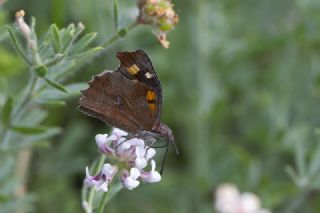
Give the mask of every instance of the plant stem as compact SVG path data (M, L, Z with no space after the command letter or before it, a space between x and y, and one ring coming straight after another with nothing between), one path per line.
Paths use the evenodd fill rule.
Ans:
M104 209L106 205L106 203L108 199L108 192L105 192L102 197L100 202L99 207L97 212L99 213L103 213L104 211ZM110 186L109 189L110 191Z
M29 85L27 86L28 88L23 100L22 100L13 113L13 116L11 120L16 120L21 116L22 112L22 111L25 107L32 99L33 93L38 79L36 75L31 71L31 79ZM8 138L8 132L9 128L7 127L6 126L3 130L2 135L1 135L3 140L2 141L3 145L6 146L7 146L9 141Z
M109 39L100 46L103 47L105 49L111 44L120 38L120 36L118 34L118 32ZM128 32L137 26L138 24L139 23L135 22L133 23L127 27Z
M93 174L96 175L99 173L103 166L104 162L106 158L107 157L103 154L101 154L99 161L96 165L94 169ZM92 209L93 203L95 192L95 188L93 187L91 187L89 192L88 199L88 204L91 209Z

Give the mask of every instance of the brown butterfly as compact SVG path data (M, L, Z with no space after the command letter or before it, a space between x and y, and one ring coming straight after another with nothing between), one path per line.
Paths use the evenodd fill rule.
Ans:
M149 58L145 52L141 50L131 52L118 52L117 56L120 61L120 66L114 71L105 71L99 75L93 77L89 84L89 88L80 92L84 95L80 99L80 103L79 110L91 116L103 121L109 125L119 128L128 132L134 136L163 138L168 142L174 144L174 137L171 129L166 125L160 122L162 106L162 90L160 82ZM176 147L177 154L178 152Z

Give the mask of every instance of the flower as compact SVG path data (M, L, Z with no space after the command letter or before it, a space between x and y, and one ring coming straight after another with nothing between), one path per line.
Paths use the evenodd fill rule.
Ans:
M144 141L139 138L127 138L128 133L119 129L114 128L111 135L105 134L97 134L95 137L96 142L100 152L104 154L109 159L112 164L106 163L101 170L98 175L94 176L90 175L88 167L86 171L85 185L90 186L94 186L96 190L108 191L108 187L110 183L118 173L124 187L131 190L139 186L140 180L151 183L161 181L161 174L155 170L156 164L152 158L156 155L156 150L150 147L146 146ZM151 171L144 171L150 161L151 163Z
M261 206L261 202L258 196L252 193L248 192L240 193L236 186L233 184L226 183L228 184L223 184L219 186L218 187L215 193L215 207L218 213L270 213L270 211L266 209L262 209Z
M110 164L104 164L102 169L100 173L99 174L95 176L91 176L89 172L89 169L90 168L86 167L86 172L85 185L90 186L95 186L95 188L97 191L101 190L107 192L108 190L108 184L109 184L116 173L118 169Z
M140 12L138 18L138 23L146 24L150 24L153 28L153 32L156 36L161 45L165 48L168 48L170 43L166 40L167 35L175 26L179 22L179 18L173 9L173 5L170 0L140 0L138 4Z
M140 175L140 171L136 168L131 168L129 176L128 174L125 170L124 174L125 173L122 177L123 177L123 184L127 189L131 190L137 187L140 183L137 179L138 179Z
M19 10L21 11L17 11L15 15L16 19L16 22L23 35L28 42L29 46L34 49L36 48L36 42L32 37L32 32L30 28L25 22L24 20L25 12L24 10Z
M141 177L142 180L146 182L157 182L161 180L161 175L156 171L155 170L155 161L153 160L151 160L151 164L152 168L150 172L142 172Z

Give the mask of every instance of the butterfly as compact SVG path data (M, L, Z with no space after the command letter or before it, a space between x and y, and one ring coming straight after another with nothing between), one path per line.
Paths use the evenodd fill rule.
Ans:
M161 138L170 143L174 144L177 152L177 148L174 142L174 136L171 129L165 124L160 121L161 116L163 95L160 81L147 54L142 50L138 50L133 52L118 52L117 57L120 61L120 65L115 71L105 71L98 75L94 76L92 80L88 82L89 88L82 90L82 96L79 102L79 110L88 115L101 120L111 126L116 127L128 132L132 135L136 136L156 138Z

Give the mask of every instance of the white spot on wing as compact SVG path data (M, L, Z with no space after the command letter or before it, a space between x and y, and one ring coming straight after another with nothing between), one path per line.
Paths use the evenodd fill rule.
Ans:
M153 77L153 75L151 73L147 72L146 71L145 76L148 80L149 79Z

